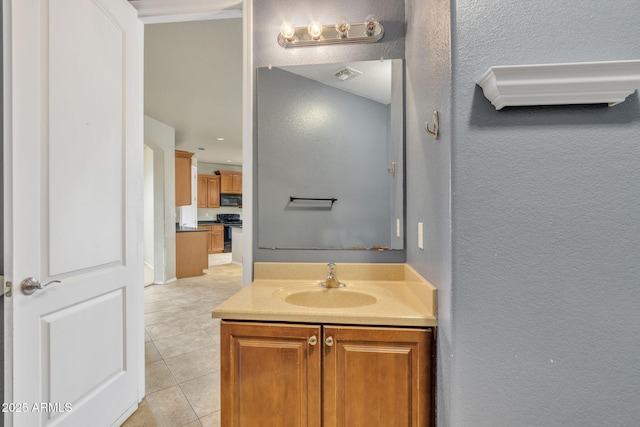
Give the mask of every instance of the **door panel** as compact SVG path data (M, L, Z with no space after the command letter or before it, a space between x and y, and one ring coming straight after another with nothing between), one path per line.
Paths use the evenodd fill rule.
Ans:
M85 425L111 425L121 421L136 408L139 397L144 395L143 371L142 234L142 169L143 165L142 108L142 26L133 7L124 0L5 0L5 38L9 47L5 52L5 122L5 227L9 236L5 254L6 279L14 284L13 296L4 300L8 316L5 348L10 348L4 376L12 379L7 391L7 400L31 405L27 413L5 414L6 425L24 426ZM43 283L60 279L28 296L19 290L21 281L33 275ZM48 409L35 411L33 405L42 405Z
M49 89L44 98L48 97L49 113L48 135L44 135L44 143L48 142L48 181L50 185L49 218L51 274L61 274L110 263L123 261L123 222L124 142L125 56L124 32L111 15L100 3L86 0L56 0L48 3L48 31L49 41L48 64ZM78 244L76 229L87 218L92 218L97 226L92 228L90 238L83 239L84 244ZM78 11L83 18L69 23L69 11Z
M125 371L126 355L124 351L126 343L123 328L125 321L124 314L126 308L123 289L118 289L107 294L62 309L57 312L42 317L43 344L41 360L50 360L50 365L56 367L55 371L45 368L43 382L49 385L45 390L45 401L58 402L76 402L86 398L88 393L101 388L112 382ZM100 331L101 340L95 340L96 331ZM82 344L91 341L94 345L90 347ZM77 349L68 353L68 348ZM47 389L50 396L46 395ZM71 371L74 375L70 376Z

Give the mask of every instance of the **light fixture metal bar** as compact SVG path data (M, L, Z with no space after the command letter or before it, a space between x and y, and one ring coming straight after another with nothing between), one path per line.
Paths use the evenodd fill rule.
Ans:
M377 25L373 35L370 36L366 35L366 28L365 23L352 23L346 37L341 37L333 25L323 25L323 32L319 39L314 39L309 35L307 27L296 27L294 37L290 40L285 39L281 34L278 34L278 44L284 48L313 46L334 44L357 43L373 43L379 41L384 35L384 28L381 23Z

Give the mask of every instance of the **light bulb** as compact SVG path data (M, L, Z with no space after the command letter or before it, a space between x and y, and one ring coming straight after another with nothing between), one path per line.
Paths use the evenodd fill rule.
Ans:
M365 31L367 36L372 36L374 35L379 23L378 19L375 15L371 14L366 17L364 22L365 26Z
M336 25L335 23L335 28L340 38L345 38L348 36L348 32L350 28L350 24L345 16L340 16L337 20Z
M323 30L323 26L317 21L313 21L309 24L308 28L308 32L312 39L317 40L319 39L322 34Z
M280 33L281 35L285 40L290 41L294 39L295 35L295 28L288 22L284 22L280 28Z

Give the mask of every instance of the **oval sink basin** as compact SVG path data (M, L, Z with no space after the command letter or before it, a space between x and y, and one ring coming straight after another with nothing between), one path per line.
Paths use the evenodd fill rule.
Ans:
M355 291L351 291L347 289L319 289L315 290L301 291L289 294L284 300L290 304L306 307L323 308L351 308L364 306L373 304L377 302L377 298L369 294Z

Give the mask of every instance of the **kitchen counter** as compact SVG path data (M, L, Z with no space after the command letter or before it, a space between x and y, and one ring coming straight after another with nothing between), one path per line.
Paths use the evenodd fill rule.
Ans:
M436 288L407 264L337 264L336 276L342 282L346 284L346 288L332 289L318 288L318 283L323 282L327 275L327 267L325 263L256 263L254 270L254 281L213 310L212 317L230 320L274 321L332 324L370 325L393 326L437 326L437 307ZM356 307L334 308L313 307L296 305L284 301L291 294L309 291L328 293L360 292L374 296L376 302Z
M199 232L208 231L206 230L200 229L192 227L183 226L179 225L176 225L176 233L191 232Z

